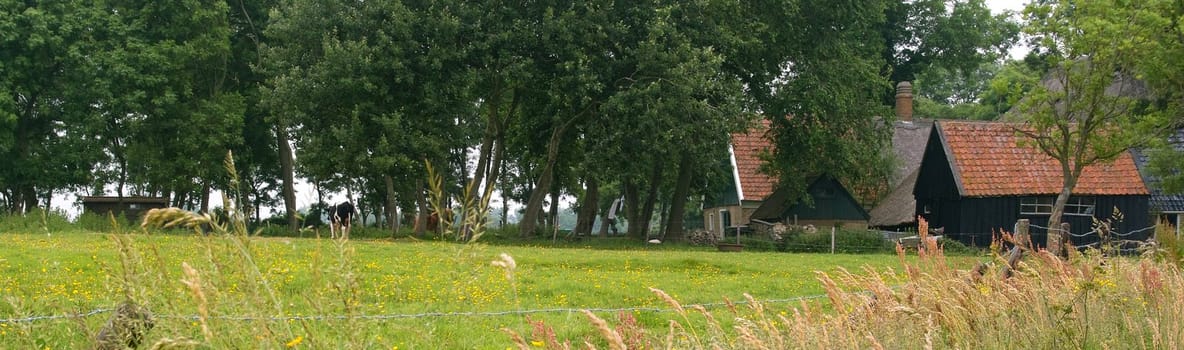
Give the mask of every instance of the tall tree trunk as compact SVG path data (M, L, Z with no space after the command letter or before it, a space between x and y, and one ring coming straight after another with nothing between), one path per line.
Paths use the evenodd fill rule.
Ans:
M25 196L25 211L29 212L39 207L36 193L36 189L33 185L29 185L28 189Z
M552 185L550 208L548 214L547 227L554 232L558 232L559 214L560 211L559 206L560 198L561 194L559 186L555 185Z
M396 195L392 177L388 175L383 176L386 191L385 202L385 207L387 224L391 230L392 238L398 231L396 216L397 217L395 195Z
M501 189L502 199L502 214L499 228L505 228L508 224L508 215L510 196L510 190L507 186Z
M1069 238L1069 232L1061 232L1061 223L1063 220L1064 209L1069 199L1076 184L1080 171L1076 169L1072 169L1066 164L1063 168L1063 175L1064 180L1062 188L1055 201L1048 222L1048 234L1046 240L1046 248L1054 254L1058 256L1063 256L1065 252L1065 243Z
M417 211L415 219L414 230L414 234L419 237L425 237L427 232L426 228L428 215L428 205L426 197L424 194L424 190L425 184L423 179L416 181L415 199L417 207Z
M668 202L661 199L661 195L659 193L657 203L658 201L658 212L659 218L658 222L659 226L656 234L660 238L665 239L663 235L666 231L667 227L668 209Z
M656 162L654 166L651 176L648 190L646 195L645 202L639 215L640 223L642 228L639 233L640 235L634 238L644 239L649 235L650 225L654 211L655 204L656 204L661 181L661 177L665 166L660 162Z
M643 236L641 219L640 215L641 211L641 197L639 193L638 185L631 181L622 185L622 192L624 199L624 217L627 223L626 230L626 235L630 237L639 237ZM618 217L623 216L618 211Z
M603 238L607 237L610 229L610 225L616 224L609 221L608 215L608 211L612 210L612 206L610 203L610 207L604 211L604 215L601 215L601 224L600 228L598 232L598 236Z
M574 231L575 235L591 235L592 230L596 217L599 200L599 185L598 180L594 177L589 176L586 182L584 194L583 198L579 199L580 206L577 216L577 222Z
M294 156L288 140L289 136L285 127L278 124L275 128L281 170L282 186L282 196L284 201L289 230L294 232L299 229L299 225L296 214L297 206L294 185Z
M201 186L200 213L208 213L209 211L211 187L209 180L203 180ZM225 206L229 203L225 203L223 205Z
M472 181L472 184L477 187L472 188L473 196L479 193L483 196L476 199L484 198L482 189L489 188L480 186L487 186L484 179L486 174L490 169L492 161L493 146L495 133L493 122L488 122L479 151L478 160ZM489 117L494 119L494 116ZM495 114L493 111L491 114Z
M674 189L672 197L670 201L670 207L666 229L664 233L664 239L670 241L681 241L685 239L684 225L685 209L691 181L694 175L694 166L689 153L684 151L680 161L678 180Z
M173 198L174 202L173 207L184 208L187 200L187 196L185 192L177 190L172 191L174 194Z
M548 192L545 190L550 188L553 180L554 168L558 160L559 147L562 136L565 130L568 126L572 125L577 118L573 118L559 127L554 129L548 143L548 149L547 160L526 204L525 211L520 222L520 235L524 237L535 233L543 201Z

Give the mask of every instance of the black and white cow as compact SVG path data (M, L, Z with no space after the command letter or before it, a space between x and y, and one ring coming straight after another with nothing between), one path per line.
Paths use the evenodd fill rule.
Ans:
M355 208L351 202L347 201L329 207L328 211L330 223L331 237L337 238L339 232L342 239L348 239L352 220L355 215Z

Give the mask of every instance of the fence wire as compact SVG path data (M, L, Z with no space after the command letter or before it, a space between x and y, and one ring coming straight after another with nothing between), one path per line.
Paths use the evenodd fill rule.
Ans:
M1097 234L1100 239L1100 228L1096 228L1090 231L1080 234L1075 234L1070 231L1068 232L1061 228L1052 228L1031 224L1030 227L1041 229L1051 232L1060 232L1065 233L1070 236L1079 238L1086 237ZM1127 237L1156 228L1156 226L1149 226L1144 228L1123 233L1112 232L1110 235L1117 237Z
M652 307L621 307L619 308L559 308L514 310L483 312L430 312L407 314L365 315L318 315L266 316L211 316L207 319L212 319L236 321L320 321L343 320L383 320L458 317L492 317L555 313L577 313L585 310L598 313L619 312L625 311L637 312L667 313L676 311L672 308ZM34 323L42 321L85 318L111 312L115 308L99 308L87 312L79 313L38 316L32 316L21 318L0 319L0 324ZM787 303L826 298L827 294L819 294L779 299L756 300L762 304L770 304ZM692 304L683 304L684 308L699 306L709 309L734 305L746 305L751 303L747 300L742 301ZM156 315L155 318L168 319L199 320L199 315ZM894 286L893 289L897 289L901 286Z

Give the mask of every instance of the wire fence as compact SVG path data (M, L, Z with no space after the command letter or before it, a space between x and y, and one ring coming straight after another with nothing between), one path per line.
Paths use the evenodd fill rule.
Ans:
M1157 226L1151 226L1123 233L1117 232L1111 232L1105 233L1108 227L1097 227L1092 230L1078 234L1072 232L1061 228L1053 228L1030 224L1029 226L1033 228L1045 230L1047 232L1060 232L1072 238L1082 239L1085 238L1096 238L1096 241L1083 244L1077 244L1076 247L1081 248L1102 248L1103 242L1113 246L1107 248L1125 254L1139 252L1147 248L1153 235L1149 235L1141 239L1132 239L1136 235L1156 229Z
M207 317L210 319L234 321L321 321L344 320L380 320L467 317L494 317L557 313L578 313L585 310L598 313L621 312L640 312L663 313L675 312L673 308L653 307L619 307L615 308L556 308L474 312L432 312L400 314L369 315L365 314L353 315L302 315L280 316L236 316L228 315ZM99 308L85 312L0 319L0 324L33 323L43 321L86 318L111 312L115 310L114 308ZM755 300L761 304L771 304L788 303L827 298L826 294L813 295L776 299ZM684 308L700 306L706 309L751 304L748 300L693 304L683 304ZM168 319L199 320L199 315L156 315L155 318ZM895 286L891 289L897 289L901 286Z

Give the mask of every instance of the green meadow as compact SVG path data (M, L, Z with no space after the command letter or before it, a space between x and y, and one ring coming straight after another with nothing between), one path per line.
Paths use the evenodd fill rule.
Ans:
M526 343L541 347L548 336L602 345L604 341L580 309L592 309L602 318L664 331L671 319L681 319L651 288L661 290L684 304L703 304L712 309L727 309L726 302L745 302L745 293L783 314L826 293L817 279L817 270L826 272L900 269L898 257L884 254L844 255L761 252L723 253L696 247L649 245L631 242L607 243L603 241L565 242L553 248L550 241L470 244L412 239L359 239L343 242L322 238L281 238L185 233L105 233L82 230L51 233L34 229L0 233L0 340L0 347L66 349L87 348L111 314L110 309L129 299L152 312L154 327L145 335L140 348L264 348L503 349L515 346L507 330L521 334ZM94 315L31 320L40 316L67 316L97 311Z

